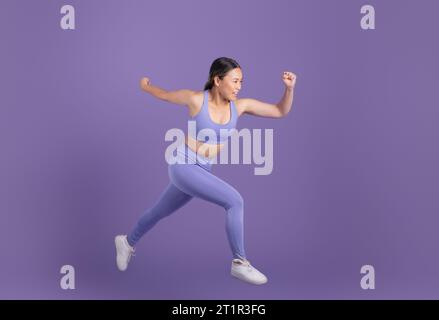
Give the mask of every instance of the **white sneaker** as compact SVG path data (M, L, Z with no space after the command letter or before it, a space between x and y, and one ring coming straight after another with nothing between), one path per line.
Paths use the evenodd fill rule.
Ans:
M253 284L258 284L256 285L264 284L268 281L267 277L250 264L248 260L237 259L233 259L231 269L231 275L239 279L247 282Z
M116 260L118 269L121 271L125 271L127 269L131 256L134 255L135 249L129 245L126 235L119 235L115 237L115 243L117 255Z

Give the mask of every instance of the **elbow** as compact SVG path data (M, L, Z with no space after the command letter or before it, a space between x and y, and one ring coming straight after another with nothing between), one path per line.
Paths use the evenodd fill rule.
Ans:
M281 108L278 108L278 112L276 112L275 117L276 118L283 118L287 116L290 110L283 111Z

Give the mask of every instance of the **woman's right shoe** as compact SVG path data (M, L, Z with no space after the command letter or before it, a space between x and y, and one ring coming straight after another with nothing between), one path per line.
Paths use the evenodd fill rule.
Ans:
M231 275L239 279L249 283L259 285L267 283L268 280L267 277L250 264L249 260L237 259L233 259L231 269Z
M125 271L127 268L132 255L134 255L135 251L135 249L129 245L126 235L119 235L115 237L115 243L117 255L116 260L117 266L120 271Z

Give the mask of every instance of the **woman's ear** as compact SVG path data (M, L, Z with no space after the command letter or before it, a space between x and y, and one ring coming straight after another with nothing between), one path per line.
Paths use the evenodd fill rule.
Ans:
M214 84L217 88L218 87L220 83L220 79L219 76L215 76L214 79Z

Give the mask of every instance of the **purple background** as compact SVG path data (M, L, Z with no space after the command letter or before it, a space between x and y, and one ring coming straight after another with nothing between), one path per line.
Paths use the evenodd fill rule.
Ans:
M0 63L0 253L0 298L52 299L372 299L439 298L439 219L438 82L437 1L308 1L202 1L33 1L1 0L0 9L1 58ZM231 257L224 228L225 214L221 207L196 199L154 228L141 240L127 273L116 270L113 236L128 232L146 208L152 205L168 183L164 134L169 128L184 127L188 112L184 108L156 100L139 90L139 79L146 75L157 85L170 90L182 88L202 90L212 60L220 56L234 57L242 66L245 79L241 96L277 103L283 92L281 72L288 69L298 75L293 111L285 118L276 120L247 116L240 117L239 128L274 128L274 172L269 176L254 176L253 165L215 166L214 173L238 189L245 200L246 249L250 261L270 277L267 286L250 286L229 276ZM76 10L76 31L63 31L59 26L63 4L73 4ZM376 31L365 31L360 28L361 5L372 4L376 10ZM62 290L59 285L61 265L72 264L76 271L76 290ZM360 268L367 263L376 267L376 290L362 290Z

